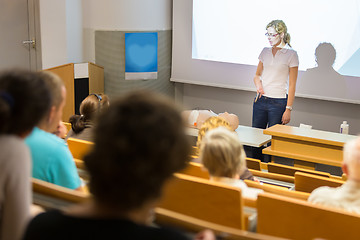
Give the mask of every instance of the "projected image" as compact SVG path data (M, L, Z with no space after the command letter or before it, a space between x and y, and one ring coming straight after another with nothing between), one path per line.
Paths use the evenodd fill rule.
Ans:
M270 47L268 40L265 36L267 23L274 19L281 19L286 22L291 38L291 46L297 51L300 62L299 69L304 71L308 69L317 67L315 51L319 44L323 42L331 43L336 51L336 58L332 68L339 74L350 76L360 76L360 0L347 0L343 1L333 0L294 0L290 2L285 0L276 0L270 1L264 0L250 1L228 0L193 0L192 58L197 59L251 65L257 66L259 54L264 47Z

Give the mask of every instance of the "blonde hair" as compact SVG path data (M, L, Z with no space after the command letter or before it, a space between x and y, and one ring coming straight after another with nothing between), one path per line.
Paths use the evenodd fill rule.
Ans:
M283 37L284 42L288 44L291 48L290 42L291 38L289 33L287 31L287 27L283 20L272 20L266 27L266 31L269 27L273 27L277 33L282 34L280 33L284 33L284 39Z
M226 177L233 178L237 174L241 175L244 171L246 167L246 156L243 147L238 138L237 134L224 127L220 127L207 132L200 145L200 158L205 167L207 168L211 176L222 177Z
M232 129L228 121L227 122L224 118L216 116L214 116L209 118L202 124L202 125L198 132L197 142L197 146L198 148L200 144L202 140L202 139L207 131L217 128L221 126L228 128L229 130L233 130Z
M356 180L360 181L360 137L355 138L357 139L353 139L345 143L343 151L343 164L347 165L348 173L349 177Z

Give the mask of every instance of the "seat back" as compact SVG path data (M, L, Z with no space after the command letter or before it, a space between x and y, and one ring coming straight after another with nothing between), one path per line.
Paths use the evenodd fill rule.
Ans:
M271 163L269 163L267 164L268 168L268 172L286 175L291 176L295 176L295 173L299 171L300 172L308 173L310 174L314 174L320 176L326 177L330 177L330 173L329 173L318 171L307 169L297 167L289 166L281 164Z
M260 183L253 181L248 180L244 180L248 187L256 188L264 190L266 192L277 194L283 196L285 196L302 200L307 200L310 195L309 193L297 191L291 191L287 188L264 183Z
M249 170L253 175L258 177L270 179L286 182L290 183L294 183L294 177L292 176L285 175L281 174L271 173L262 171L252 170L254 169L249 169Z
M292 239L330 239L359 239L360 215L352 214L344 211L313 204L308 202L286 197L268 193L263 193L258 195L257 206L258 216L257 231L258 233L281 237Z
M67 122L63 122L64 126L66 127L67 131L70 131L72 127L71 123Z
M212 230L219 239L236 240L240 239L245 240L285 240L282 238L274 237L266 235L250 232L233 228L228 227L218 224L216 224L202 220L175 212L168 210L160 208L156 208L155 211L156 216L155 223L161 226L171 226L193 234L197 233L206 229Z
M318 176L301 172L296 172L295 175L295 190L298 191L306 192L310 193L315 189L322 186L337 187L341 186L344 182L345 181L333 179L325 177Z
M243 211L243 200L241 196L241 189L203 179L182 174L174 174L174 178L170 180L164 189L162 198L160 202L159 207L202 220L238 229L244 229L245 223Z
M90 196L89 194L70 189L50 183L37 179L31 178L32 184L34 203L39 205L45 208L61 208L75 203L79 203L84 202L88 200Z
M261 171L261 161L258 159L250 158L246 158L246 164L249 170L250 169L257 170L257 171Z
M199 156L199 148L196 146L192 146L192 150L190 154L193 158L198 158Z
M75 158L81 160L83 160L85 155L89 152L94 144L94 143L89 141L77 139L75 138L68 138L67 141L68 146L71 153L72 153L74 159Z
M201 163L191 162L189 162L186 168L181 171L180 173L185 174L191 176L197 177L205 179L210 179L210 175L206 169L205 169Z

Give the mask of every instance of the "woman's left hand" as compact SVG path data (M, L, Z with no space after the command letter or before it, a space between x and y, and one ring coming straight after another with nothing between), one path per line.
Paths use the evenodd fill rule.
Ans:
M282 124L284 125L290 122L291 115L291 111L288 109L287 108L283 114L282 119Z

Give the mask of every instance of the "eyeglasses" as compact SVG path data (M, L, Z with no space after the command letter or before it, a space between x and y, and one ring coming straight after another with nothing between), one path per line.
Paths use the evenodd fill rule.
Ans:
M279 33L273 34L269 33L265 33L265 36L268 37L274 38L275 37L279 35Z

